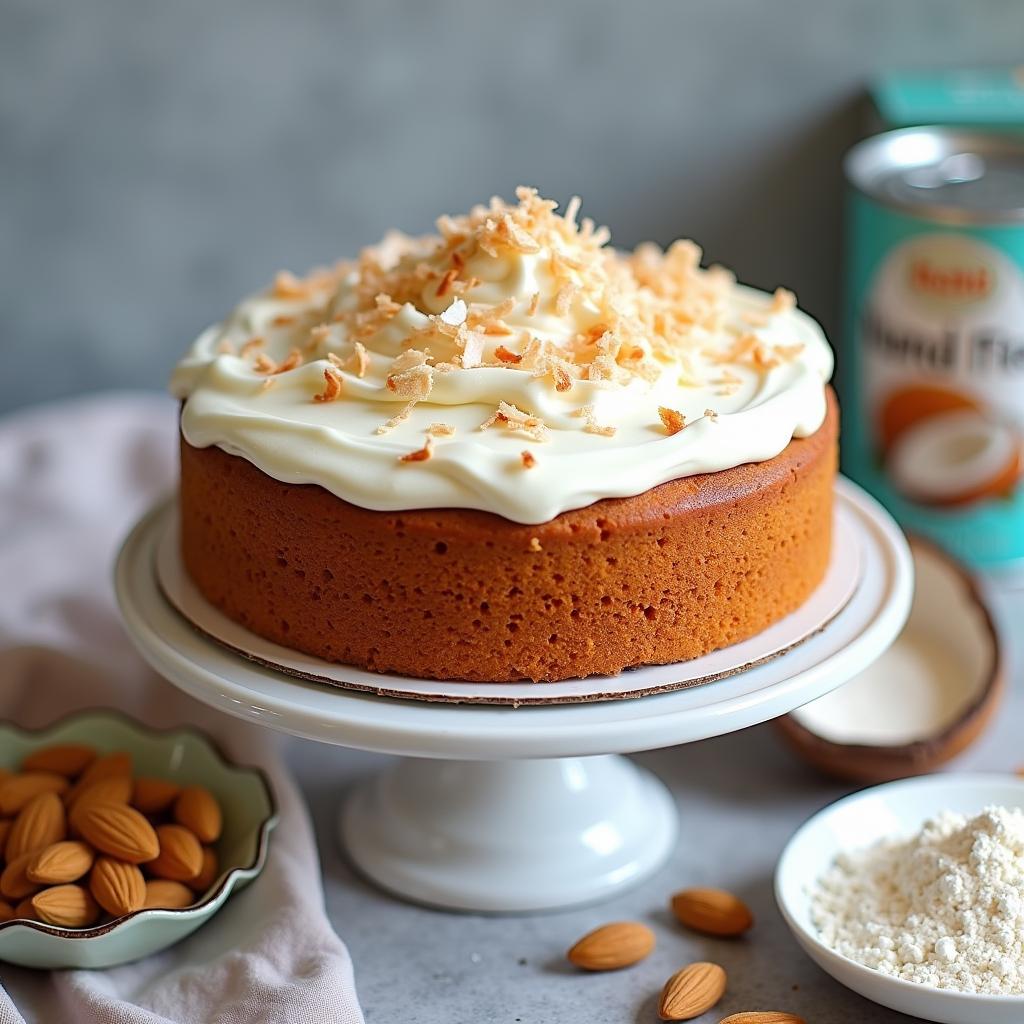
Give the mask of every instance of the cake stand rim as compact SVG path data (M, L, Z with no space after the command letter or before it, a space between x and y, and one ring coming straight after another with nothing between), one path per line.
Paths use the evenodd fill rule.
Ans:
M126 627L138 650L154 669L192 696L227 713L295 735L359 749L412 756L467 760L539 758L634 752L708 738L778 717L844 683L878 656L898 635L909 611L914 569L906 540L888 513L862 489L841 477L836 482L836 495L853 509L863 534L886 570L884 580L870 579L867 564L856 593L825 631L772 660L740 673L724 683L758 673L771 676L756 692L728 695L722 683L610 702L520 706L468 705L401 700L309 683L265 669L198 633L165 599L154 576L155 523L166 500L144 515L125 541L115 565L115 589ZM296 701L303 694L313 704L307 708ZM247 679L259 684L262 692L243 682ZM327 692L329 703L312 695ZM695 704L693 694L707 695Z

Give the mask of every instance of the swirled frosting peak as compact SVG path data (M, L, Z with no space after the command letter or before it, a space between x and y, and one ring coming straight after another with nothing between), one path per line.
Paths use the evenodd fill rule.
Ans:
M687 241L623 253L608 246L609 232L578 216L579 201L573 198L563 215L532 189L520 188L515 206L495 199L463 216L440 218L437 235L415 239L394 233L353 261L300 278L281 272L268 290L246 298L223 323L204 331L174 372L171 391L183 400L182 432L191 445L219 445L283 482L319 484L350 503L377 510L451 507L483 509L522 523L537 523L599 499L637 494L667 480L773 458L795 437L814 433L825 416L824 385L832 370L832 355L818 327L781 288L772 296L737 285L723 268L701 269L699 248Z

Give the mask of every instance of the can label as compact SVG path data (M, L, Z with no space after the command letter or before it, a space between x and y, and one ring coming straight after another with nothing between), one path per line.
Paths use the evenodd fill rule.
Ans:
M856 191L850 199L845 359L842 372L844 469L875 494L907 529L930 536L959 557L979 567L996 568L1024 560L1024 229L1021 225L938 225L881 204Z

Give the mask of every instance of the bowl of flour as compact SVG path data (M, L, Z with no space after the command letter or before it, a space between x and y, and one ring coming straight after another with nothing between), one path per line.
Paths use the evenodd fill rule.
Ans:
M890 783L857 793L818 812L793 836L780 858L775 880L776 902L802 949L839 982L881 1005L942 1024L1020 1024L1024 1019L1024 780L1007 775L940 774Z

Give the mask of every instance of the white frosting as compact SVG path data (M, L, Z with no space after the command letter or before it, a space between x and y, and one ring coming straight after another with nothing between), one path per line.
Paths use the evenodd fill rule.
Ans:
M635 495L668 480L771 459L794 438L811 435L823 422L826 408L824 386L832 371L832 354L814 320L794 308L773 313L772 297L745 287L725 287L719 315L691 330L691 341L675 355L661 347L656 360L644 344L647 373L600 380L596 371L572 363L570 387L558 391L551 373L540 375L497 361L498 346L520 354L534 337L563 352L604 314L582 288L567 304L552 273L549 245L537 251L472 251L464 272L470 287L439 297L435 275L416 297L370 333L362 332L366 358L362 377L350 319L361 295L359 267L323 274L304 287L280 287L246 298L224 323L205 330L176 369L170 388L184 402L183 435L194 447L217 446L246 459L275 479L290 483L314 483L361 507L389 511L441 507L482 509L522 523L539 523L604 498ZM430 391L393 430L378 431L408 403L386 385L395 360L409 347L428 351L432 366ZM477 334L470 344L482 348L477 366L466 345L466 314L511 298L516 305L502 317L511 334ZM480 429L503 401L542 419L545 441L500 423ZM753 329L764 352L782 351L786 357L764 361L724 358ZM404 241L376 250L381 265L394 264L392 245L426 263L435 243ZM432 458L402 463L400 457L424 446L429 426L438 422L455 428L453 434L433 436ZM659 405L680 412L687 420L685 429L670 435L659 417ZM305 361L282 373L265 372L298 347ZM325 390L326 373L341 384L335 401L315 401ZM460 338L434 332L422 345L415 339L435 326ZM616 428L612 436L589 431L586 424ZM597 242L601 259L624 262ZM533 466L524 466L523 451L533 455Z

